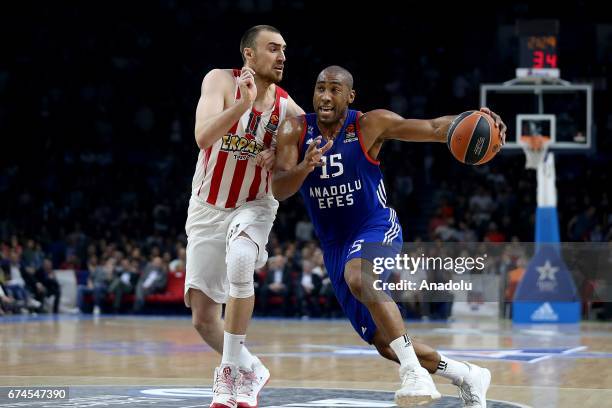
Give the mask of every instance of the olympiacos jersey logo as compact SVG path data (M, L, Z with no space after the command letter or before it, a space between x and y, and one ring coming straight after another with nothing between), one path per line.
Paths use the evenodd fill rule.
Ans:
M234 154L235 159L240 160L244 160L255 157L264 149L264 145L258 142L253 135L247 133L244 137L238 135L228 134L223 136L221 150Z
M264 149L264 145L256 140L256 132L261 120L261 116L252 112L250 114L248 123L245 130L245 135L241 136L236 134L228 134L223 136L221 150L233 154L236 160L247 160L256 156ZM275 118L278 125L278 117ZM270 123L273 122L271 118Z

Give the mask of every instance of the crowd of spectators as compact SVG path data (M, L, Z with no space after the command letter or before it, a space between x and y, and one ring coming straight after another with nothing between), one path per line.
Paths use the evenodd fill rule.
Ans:
M515 239L524 242L534 242L536 195L536 171L523 169L524 157L516 156L512 161L506 158L498 165L472 169L462 172L455 183L443 179L432 196L432 208L436 208L429 222L426 237L430 240L440 240L446 242L484 241L489 242L506 242ZM607 242L612 240L612 208L609 201L609 176L605 166L584 157L570 157L558 156L556 160L559 222L562 241L575 242Z
M47 312L58 313L62 292L56 274L59 269L74 272L75 292L70 296L76 300L75 309L62 311L100 314L104 308L108 312L117 313L127 311L138 313L143 311L147 295L162 292L166 289L168 273L185 270L185 248L183 242L177 241L166 246L154 244L150 245L127 240L116 242L108 242L102 239L97 240L80 233L80 240L71 242L79 244L72 246L44 246L32 239L28 239L23 247L18 237L14 236L8 241L2 243L0 255L0 315L7 312L20 313L36 313ZM132 301L127 305L125 295L133 295ZM58 258L63 260L54 265L52 258Z

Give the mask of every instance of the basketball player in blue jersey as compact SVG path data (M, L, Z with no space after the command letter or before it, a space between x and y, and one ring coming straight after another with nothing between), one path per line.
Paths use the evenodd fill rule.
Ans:
M447 132L454 116L446 116L431 120L406 119L388 110L374 110L364 114L348 109L355 97L352 75L342 67L332 66L322 71L317 78L313 99L315 113L289 119L281 125L276 152L276 169L273 179L273 192L277 199L283 200L300 191L322 246L326 266L338 300L354 328L364 341L374 345L383 357L400 363L401 388L395 394L396 403L401 406L430 401L441 397L429 373L438 374L453 381L459 388L459 394L465 407L486 407L486 394L491 378L490 371L467 362L458 362L441 355L427 345L412 341L408 335L398 306L393 302L373 301L372 297L364 296L368 284L362 281L362 265L371 271L371 260L363 249L364 243L382 243L387 251L386 256L394 256L401 251L403 238L401 228L394 210L386 205L386 194L377 156L385 140L446 142ZM480 109L493 118L504 140L506 127L498 116L487 108Z

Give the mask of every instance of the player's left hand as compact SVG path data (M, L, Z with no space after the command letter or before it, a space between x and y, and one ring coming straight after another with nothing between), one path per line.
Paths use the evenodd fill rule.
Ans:
M499 115L493 112L488 108L486 107L481 107L480 111L492 117L495 123L495 126L499 128L500 130L500 136L502 143L502 145L505 144L507 127Z
M261 167L262 167L268 171L272 171L274 167L276 158L275 153L275 148L271 147L260 152L256 157L256 164Z

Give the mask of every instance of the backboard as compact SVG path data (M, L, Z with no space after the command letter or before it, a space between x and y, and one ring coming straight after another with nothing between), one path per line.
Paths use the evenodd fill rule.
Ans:
M519 137L538 131L551 138L550 149L560 151L586 151L594 149L595 144L592 123L593 99L592 85L588 84L571 84L565 81L554 84L542 83L516 83L510 81L503 84L481 84L481 106L487 106L500 115L508 127L506 142L503 150L510 149L520 150Z

